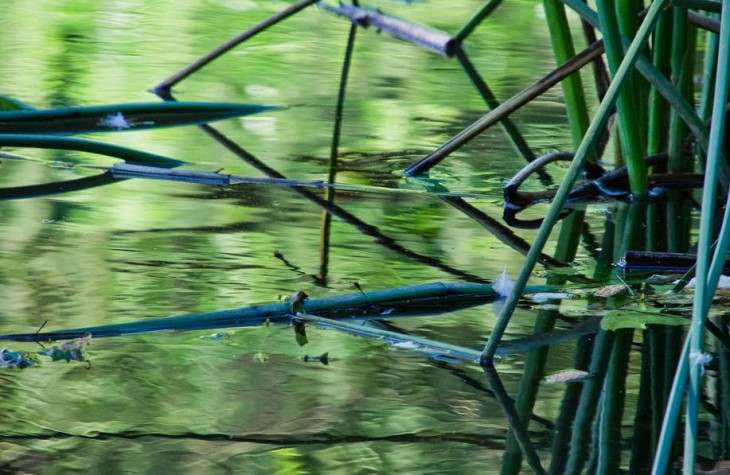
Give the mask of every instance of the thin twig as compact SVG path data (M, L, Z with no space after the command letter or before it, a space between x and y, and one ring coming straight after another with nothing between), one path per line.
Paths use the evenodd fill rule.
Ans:
M171 76L154 87L152 91L159 96L167 92L176 84L202 68L228 51L266 29L284 19L317 2L319 0L302 0L279 12L221 45L212 51Z

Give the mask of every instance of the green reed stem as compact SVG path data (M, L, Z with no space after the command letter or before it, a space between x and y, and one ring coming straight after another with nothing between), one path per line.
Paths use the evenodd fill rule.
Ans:
M690 342L690 338L687 338L684 343L670 393L661 431L658 444L657 451L652 469L652 475L665 475L672 448L677 421L682 406L682 402L687 379L688 359Z
M672 36L671 73L672 81L688 102L693 103L692 78L694 53L693 55L695 29L687 23L687 9L674 7L673 11L674 15L673 21ZM669 151L668 169L669 173L677 173L691 171L693 164L690 156L683 153L683 144L685 133L685 127L676 110L672 110L670 117L669 138L668 153Z
M579 146L587 130L590 123L580 72L576 73L564 79L561 83L564 93L566 110L571 130L571 136L575 149ZM543 0L543 6L551 37L556 64L564 64L576 55L575 50L564 6L559 0ZM588 160L595 161L595 157L593 153Z
M666 119L666 114L667 104L655 86L652 86L649 101L649 125L647 143L647 156L658 154L664 147L667 126ZM672 10L662 13L657 25L652 42L653 48L653 64L660 73L666 76L670 75L670 69Z
M636 67L639 71L660 93L680 115L694 135L698 145L703 151L707 150L709 132L703 121L698 117L693 106L687 102L681 94L667 78L663 75L643 56L639 56L636 62ZM561 0L595 27L599 27L598 15L582 0ZM629 43L627 39L622 39L625 48Z
M654 0L633 42L629 48L623 61L617 71L603 101L602 101L590 126L559 188L540 228L524 263L516 279L514 287L507 299L483 351L481 361L486 364L491 362L506 328L517 305L520 296L524 290L561 210L588 156L595 144L623 85L628 74L632 70L647 39L654 27L661 11L667 0Z
M723 18L720 35L716 87L713 104L712 124L708 149L708 158L705 173L705 184L703 188L697 264L696 287L692 323L690 329L690 339L689 358L695 361L689 361L689 385L685 431L684 470L690 474L694 468L697 432L697 417L699 402L699 381L702 364L699 360L702 351L703 329L709 308L708 303L717 286L711 287L710 253L712 241L714 212L717 186L717 173L720 161L724 160L723 153L723 139L726 113L725 108L728 96L728 84L730 84L730 19ZM730 0L723 0L723 11L728 15ZM716 254L725 255L728 249L717 245ZM713 267L718 266L718 260L714 259L712 263ZM724 239L723 245L730 244L730 239ZM723 222L723 229L729 223Z
M616 332L613 343L613 347L602 394L602 401L599 419L599 438L598 443L601 447L598 457L597 471L593 473L613 475L620 472L621 454L621 432L626 390L626 380L628 369L629 356L634 331L625 329Z
M705 50L703 83L700 101L699 115L702 120L706 120L710 118L712 100L714 93L714 80L716 73L719 36L711 31L706 31L706 43ZM713 18L719 18L719 15L713 13L709 15Z
M580 475L589 456L588 451L590 443L591 426L597 415L596 407L597 407L609 362L611 358L615 333L602 330L595 337L593 350L589 370L593 377L584 382L579 402L575 410L576 415L574 420L570 438L570 451L566 468L563 473L567 475Z
M643 156L643 150L640 132L640 118L637 111L638 97L635 97L630 73L626 80L626 85L619 94L617 103L619 136L622 150L629 174L630 190L636 195L644 195L648 190L647 172ZM620 65L623 57L623 50L619 25L615 10L615 3L611 0L596 0L601 30L603 34L610 73L614 76Z

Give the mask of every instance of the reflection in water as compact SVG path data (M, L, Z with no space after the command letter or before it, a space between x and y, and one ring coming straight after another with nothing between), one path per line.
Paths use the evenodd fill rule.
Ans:
M1 373L3 426L0 465L9 472L239 472L520 473L523 458L532 471L555 473L616 473L619 467L638 474L650 465L683 329L648 324L639 332L582 326L585 316L600 316L622 302L590 297L543 303L526 300L509 328L513 352L484 374L476 367L315 326L307 328L308 345L300 349L289 326L268 325L220 331L167 332L92 340L86 353L92 364L46 362L34 369ZM489 131L433 170L430 179L452 192L479 193L490 198L455 200L412 194L341 193L323 196L307 189L241 185L221 190L200 185L133 180L51 196L0 202L2 269L2 334L53 330L120 323L268 303L300 290L318 299L351 292L356 281L365 297L375 290L434 281L488 281L504 271L514 276L534 231L512 230L490 216L501 216L502 185L524 164L500 131ZM259 103L261 87L280 93L272 98L292 107L266 117L277 124L267 134L254 134L236 119L205 130L246 160L240 161L195 128L113 134L95 138L188 161L190 169L245 175L256 172L305 180L323 179L339 168L338 183L390 187L425 186L395 175L484 113L484 104L457 63L368 31L357 34L337 142L332 131L349 24L309 7L180 83L175 92L186 99ZM39 107L148 100L150 86L281 7L252 2L206 5L78 4L67 1L68 15L53 16L40 4L31 19L19 2L9 2L0 45L8 93ZM533 282L572 286L570 281L607 281L615 258L628 249L687 251L687 225L664 233L658 220L648 234L632 232L632 215L673 213L684 205L602 204L588 206L571 252L554 248L543 259L546 269ZM506 98L552 69L545 28L529 2L517 1L471 33L467 61L488 78L495 97ZM493 327L493 308L483 306L425 319L396 320L383 329L475 349ZM20 150L3 162L2 187L77 179L93 172L82 167L47 167L47 163L110 165L79 153ZM570 138L557 92L511 117L535 152L569 148ZM708 368L706 453L727 459L727 349L716 344L717 364ZM460 0L435 17L432 2L386 2L392 13L455 33L481 4ZM564 385L543 383L543 374L571 368L587 370L592 377ZM687 303L651 300L651 288L629 283L645 304L683 314ZM329 365L305 363L303 355L330 355ZM322 247L321 211L332 218ZM521 32L505 26L510 18L524 18ZM18 344L14 351L41 352L37 344ZM540 205L524 213L533 220L545 212ZM554 266L559 261L576 262L569 268ZM49 48L33 47L50 37Z

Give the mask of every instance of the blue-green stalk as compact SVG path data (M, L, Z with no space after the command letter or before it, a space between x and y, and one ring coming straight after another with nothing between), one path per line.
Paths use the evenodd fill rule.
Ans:
M633 68L658 18L659 14L668 0L654 0L638 32L616 74L588 129L562 182L528 253L526 259L516 279L514 287L507 299L482 353L481 363L491 363L497 348L521 295L524 290L561 210L589 154L593 149L596 142L628 74Z
M728 93L728 85L730 81L730 19L724 17L721 25L715 95L713 105L712 124L708 148L708 154L702 198L702 211L700 221L699 240L697 260L696 287L692 323L690 328L689 367L689 384L685 430L684 461L684 473L692 473L695 464L697 431L697 417L699 402L699 386L700 374L703 366L701 361L704 323L707 317L709 302L716 289L709 280L710 274L710 256L712 241L717 183L717 177L720 161L724 160L723 151L723 141ZM723 0L723 13L729 14L730 0ZM715 252L728 252L718 246ZM723 229L728 224L724 222Z

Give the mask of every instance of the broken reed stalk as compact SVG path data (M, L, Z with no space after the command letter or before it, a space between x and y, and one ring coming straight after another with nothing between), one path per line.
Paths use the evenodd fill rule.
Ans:
M327 298L303 300L299 310L306 313L341 319L384 318L393 318L401 316L430 315L439 312L448 312L490 302L500 297L489 284L458 284L437 282L429 284L354 293ZM96 338L172 330L180 331L263 325L267 320L274 323L288 323L292 317L292 304L287 302L252 306L212 312L141 320L134 322L81 328L41 333L36 332L0 336L1 340L22 341L40 341L78 338L88 332Z
M460 148L480 134L503 119L527 104L587 64L599 58L603 51L603 42L599 41L590 45L573 58L569 62L562 65L483 116L430 154L404 171L405 176L415 176L425 173L444 159L450 154Z
M221 56L233 48L284 19L319 1L320 0L300 0L300 1L284 9L237 36L226 42L160 83L152 89L152 92L159 96L168 93L173 86Z
M547 213L524 263L515 281L514 287L507 299L482 354L482 363L491 364L500 341L516 307L520 296L524 290L535 266L537 258L543 249L577 177L595 144L628 75L632 70L667 0L654 0L634 40L631 44L608 90L595 115L585 136Z
M321 8L337 15L345 17L364 28L373 27L379 31L384 31L396 38L419 46L450 58L459 47L459 43L455 42L451 36L443 32L426 28L420 25L414 24L401 19L386 15L374 10L341 4L337 8L324 3L319 3Z

